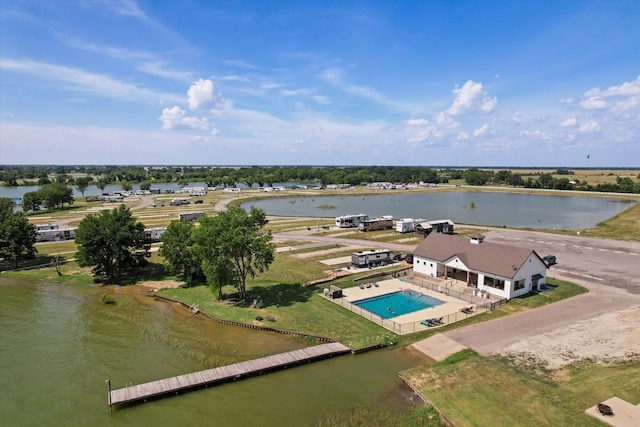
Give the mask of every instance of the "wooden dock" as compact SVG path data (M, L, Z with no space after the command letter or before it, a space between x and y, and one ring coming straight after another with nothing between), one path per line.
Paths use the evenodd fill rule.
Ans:
M276 370L312 361L350 352L349 348L339 343L328 343L243 362L155 381L113 390L110 387L110 383L108 379L108 404L110 408L115 405L129 403L169 394L176 394L181 391L202 387L212 384L239 379L264 372Z

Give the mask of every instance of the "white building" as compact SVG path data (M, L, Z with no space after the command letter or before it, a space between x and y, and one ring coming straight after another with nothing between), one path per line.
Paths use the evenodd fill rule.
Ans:
M474 235L467 239L438 233L430 233L414 251L413 271L418 274L447 279L453 278L467 282L467 286L482 292L487 292L498 297L509 299L527 294L531 291L539 291L541 286L546 282L546 271L547 267L541 258L534 250L494 243L484 242L484 235Z

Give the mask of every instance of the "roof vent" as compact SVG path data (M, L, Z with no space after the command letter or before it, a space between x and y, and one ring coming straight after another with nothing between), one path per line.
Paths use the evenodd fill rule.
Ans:
M473 244L480 244L484 241L485 237L484 235L476 234L474 235L470 235L470 243Z

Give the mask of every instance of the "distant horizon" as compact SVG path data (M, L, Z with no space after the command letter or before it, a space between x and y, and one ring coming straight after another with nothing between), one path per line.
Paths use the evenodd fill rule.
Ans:
M480 168L509 168L526 163L538 168L623 168L635 168L640 158L640 8L636 0L574 1L433 0L429 1L350 0L317 2L308 0L176 1L131 0L87 1L40 1L0 0L0 164L221 165L358 165L440 163Z
M148 167L152 168L169 167L178 168L182 167L193 168L250 168L255 167L259 168L280 167L299 167L322 168L332 167L338 168L379 167L384 167L442 169L527 169L550 170L568 170L572 169L579 170L640 170L640 166L628 166L579 167L569 166L472 166L468 165L452 166L439 165L435 166L415 165L365 164L344 165L280 164L267 165L247 164L182 164L92 164L88 163L72 164L0 164L0 169L7 167L117 167L138 167L143 168Z

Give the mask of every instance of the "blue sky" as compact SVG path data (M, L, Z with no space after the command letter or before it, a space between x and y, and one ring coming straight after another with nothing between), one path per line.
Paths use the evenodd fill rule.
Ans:
M1 0L0 5L0 164L320 165L348 165L640 167L640 2L634 1L267 1Z

